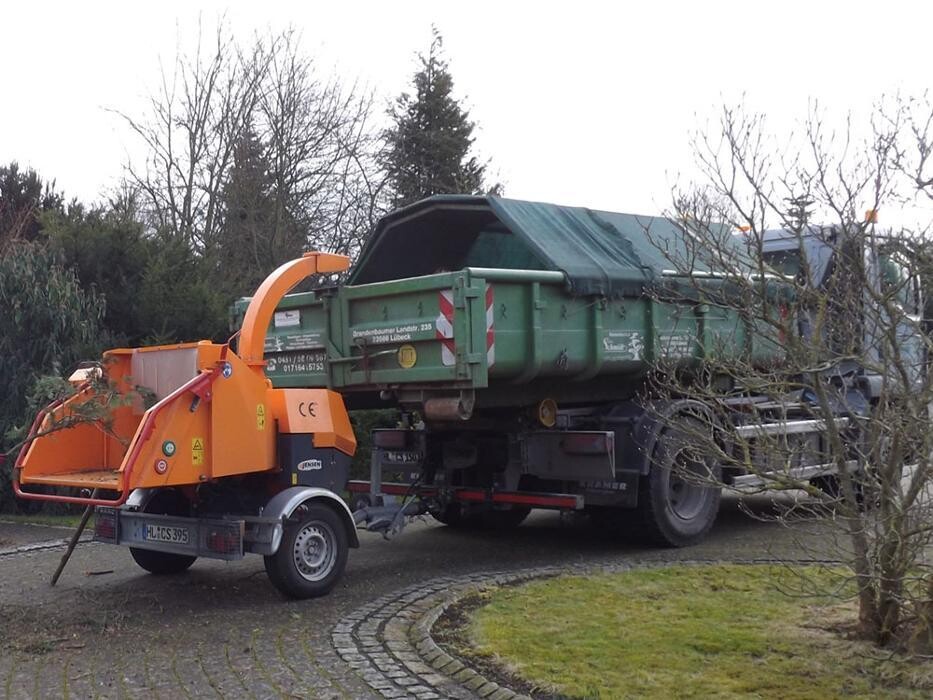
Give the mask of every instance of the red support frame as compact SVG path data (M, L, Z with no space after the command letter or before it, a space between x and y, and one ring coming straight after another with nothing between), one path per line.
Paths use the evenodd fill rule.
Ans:
M579 510L585 505L583 495L572 494L497 491L467 488L453 488L453 500L464 502L523 505L540 508ZM412 486L406 483L386 482L381 485L381 492L387 495L405 496L412 492ZM353 480L348 482L346 489L352 493L370 493L370 481ZM438 488L431 486L415 487L414 492L421 497L429 498L438 496Z

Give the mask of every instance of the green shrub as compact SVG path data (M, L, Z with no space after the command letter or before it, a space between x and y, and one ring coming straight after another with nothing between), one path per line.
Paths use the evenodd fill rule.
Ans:
M50 252L40 245L21 242L8 248L0 258L0 301L3 311L0 315L0 386L4 386L5 398L0 407L0 441L4 453L23 438L49 386L39 380L45 375L62 376L70 372L80 359L97 359L105 340L101 324L104 313L104 301L96 292L82 289L74 274L58 265ZM0 510L9 510L12 506L8 472L16 455L10 456L0 478Z

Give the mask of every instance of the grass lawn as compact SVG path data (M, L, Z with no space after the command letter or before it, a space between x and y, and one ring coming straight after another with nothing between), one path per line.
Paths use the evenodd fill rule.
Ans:
M674 698L691 697L742 698L933 697L933 664L874 652L869 645L847 640L837 629L855 614L850 602L802 595L801 578L792 570L776 566L672 567L584 577L561 577L495 590L473 616L468 633L477 655L492 657L501 667L551 693L581 698ZM835 572L807 570L830 590L839 577Z

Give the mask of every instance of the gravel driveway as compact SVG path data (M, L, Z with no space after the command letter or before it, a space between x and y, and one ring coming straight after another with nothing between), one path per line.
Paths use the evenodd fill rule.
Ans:
M344 579L328 597L310 601L285 601L267 581L261 559L252 556L238 562L199 561L188 573L173 577L151 577L136 567L125 549L90 543L80 545L56 589L47 584L62 551L61 547L0 554L0 697L261 697L360 698L379 697L358 671L338 655L332 642L335 625L386 594L442 577L545 566L604 565L635 560L805 558L795 530L746 516L734 499L726 499L718 522L706 543L684 550L652 550L603 538L584 522L536 511L520 529L502 534L461 532L428 521L411 524L397 541L387 542L369 533L361 533L362 547L352 551ZM754 513L766 515L773 510L768 499L759 497L747 501ZM13 539L4 529L0 523L0 538Z

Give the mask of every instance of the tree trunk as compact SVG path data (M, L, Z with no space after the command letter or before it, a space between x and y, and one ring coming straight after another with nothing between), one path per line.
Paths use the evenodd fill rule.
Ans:
M858 618L857 633L860 638L877 641L877 635L879 614L875 587L873 581L871 563L869 559L869 546L864 531L852 528L853 523L849 522L848 526L854 548L853 565L855 571L858 596Z
M860 638L877 641L878 617L878 610L870 577L866 576L857 576L858 598L858 618L857 633Z

